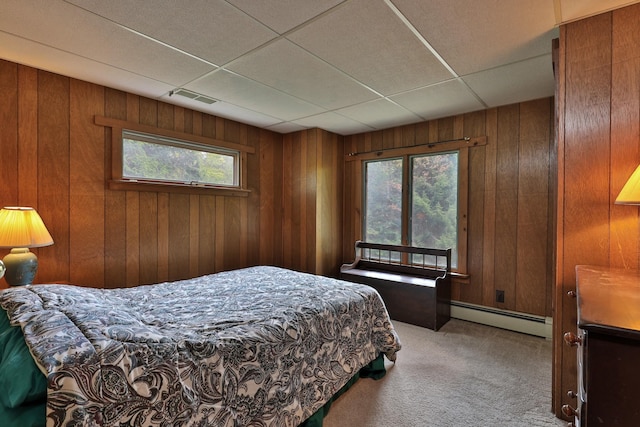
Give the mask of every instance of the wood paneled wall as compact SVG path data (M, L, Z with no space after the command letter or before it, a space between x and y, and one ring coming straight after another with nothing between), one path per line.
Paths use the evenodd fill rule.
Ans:
M320 129L313 129L284 135L283 140L283 211L283 267L324 275L337 277L342 258L342 245L340 235L342 227L342 180L343 158L343 137Z
M456 282L453 289L453 298L460 301L545 316L551 316L553 232L549 219L553 198L550 162L553 152L553 99L546 98L533 101L385 130L345 137L344 153L379 151L465 137L487 136L487 145L465 149L468 153L468 159L461 158L461 164L467 163L469 185L468 206L467 272L470 276L468 283ZM351 262L354 256L353 243L362 237L362 166L360 161L347 161L345 165L343 247L343 262ZM495 303L495 290L505 290L505 303Z
M126 286L192 277L201 274L258 264L282 265L282 136L265 130L63 76L0 60L0 89L4 96L0 104L0 205L31 205L38 210L54 239L54 245L36 250L40 263L37 282L69 282L98 287ZM108 190L106 184L110 176L110 130L94 124L95 114L252 146L256 151L247 158L248 197ZM3 279L0 286L7 287Z
M562 333L576 330L576 303L566 292L575 289L575 265L586 264L635 269L639 267L639 220L637 206L614 206L614 201L625 182L640 161L640 4L630 6L560 27L558 63L558 194L556 283L554 321L554 410L559 415L562 404L576 405L575 399L569 399L566 394L568 390L576 390L576 351L563 344Z

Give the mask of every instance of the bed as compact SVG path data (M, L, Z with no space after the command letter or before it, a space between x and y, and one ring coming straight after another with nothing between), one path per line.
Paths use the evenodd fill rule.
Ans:
M273 267L259 266L174 282L111 290L65 285L42 285L13 288L0 292L0 334L6 345L0 351L0 415L20 426L41 425L54 426L299 426L315 416L362 371L384 371L383 355L393 362L401 345L378 293L368 286ZM24 366L34 365L30 373Z

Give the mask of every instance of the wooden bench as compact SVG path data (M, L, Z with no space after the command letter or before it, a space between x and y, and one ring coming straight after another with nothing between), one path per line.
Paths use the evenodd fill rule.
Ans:
M450 319L451 281L451 249L436 249L394 245L388 245L357 241L355 245L355 261L351 264L343 264L340 270L340 279L368 285L376 289L381 296L392 319L432 329L436 331Z

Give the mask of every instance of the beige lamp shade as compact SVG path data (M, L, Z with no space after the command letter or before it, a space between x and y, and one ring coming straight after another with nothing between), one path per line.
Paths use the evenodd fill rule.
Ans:
M53 244L53 240L50 234L36 210L30 207L6 207L0 210L0 248L29 248L49 246Z
M624 186L616 199L615 204L640 205L640 166L638 166L628 180Z

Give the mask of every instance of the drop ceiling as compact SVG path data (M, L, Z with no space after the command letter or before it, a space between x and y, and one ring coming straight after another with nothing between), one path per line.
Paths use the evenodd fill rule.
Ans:
M344 135L381 129L554 95L550 40L559 36L558 25L627 5L638 1L601 0L247 0L2 0L0 7L0 58L175 104L283 133L316 127Z

